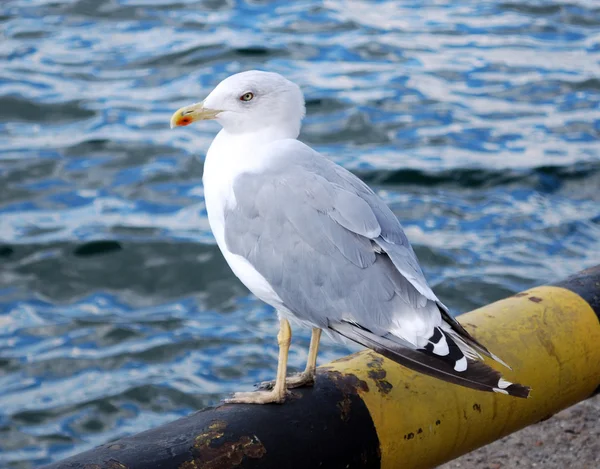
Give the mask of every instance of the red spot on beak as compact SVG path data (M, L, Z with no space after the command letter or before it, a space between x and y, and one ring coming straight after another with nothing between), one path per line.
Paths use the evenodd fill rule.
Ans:
M178 121L178 125L182 126L186 126L189 125L192 121L193 120L189 117L183 117Z

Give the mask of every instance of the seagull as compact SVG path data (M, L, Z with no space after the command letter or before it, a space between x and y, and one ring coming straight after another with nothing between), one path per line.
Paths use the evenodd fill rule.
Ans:
M203 175L204 193L209 223L218 245L233 272L252 293L277 311L280 324L278 336L279 353L276 380L270 389L236 393L225 403L284 403L289 389L314 384L319 343L323 330L335 338L349 339L416 371L466 387L520 397L529 397L529 388L506 380L496 371L483 362L484 356L509 367L471 335L453 318L428 285L416 256L399 221L382 199L361 180L297 139L305 113L305 100L299 86L278 74L255 70L235 74L223 80L203 101L177 110L171 118L171 127L186 126L198 120L216 120L222 127L207 151ZM291 340L291 322L312 328L307 364L303 373L286 378L288 354Z

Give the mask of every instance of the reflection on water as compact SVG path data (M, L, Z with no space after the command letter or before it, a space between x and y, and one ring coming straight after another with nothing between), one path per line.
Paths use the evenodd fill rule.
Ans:
M146 429L217 401L227 393L273 376L276 361L275 320L271 310L249 295L230 272L216 248L206 220L201 182L202 157L218 128L213 122L171 132L168 125L172 110L201 98L224 77L244 69L259 68L280 72L304 87L308 109L302 139L361 176L378 190L402 220L436 292L457 313L600 262L600 65L600 10L594 0L555 2L376 2L351 1L305 2L159 0L155 2L135 0L11 0L0 3L0 380L0 466L24 468L59 459L126 434ZM292 367L301 367L306 356L307 331L297 331L291 358ZM320 359L322 363L347 352L347 348L326 342Z

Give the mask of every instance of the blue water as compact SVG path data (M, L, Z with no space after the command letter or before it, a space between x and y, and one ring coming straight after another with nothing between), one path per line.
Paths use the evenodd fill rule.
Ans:
M541 283L556 280L600 262L600 9L597 0L531 1L353 1L302 2L158 0L8 0L0 3L0 467L29 468L162 423L219 401L223 396L273 376L276 364L275 315L249 294L225 265L208 228L201 184L202 158L218 128L213 122L170 131L168 118L177 107L201 100L221 79L235 72L255 68L277 71L302 85L309 107L301 139L355 172L376 188L402 221L435 291L457 314ZM296 330L290 364L294 370L303 367L309 334ZM348 353L349 349L326 341L319 358L322 363Z

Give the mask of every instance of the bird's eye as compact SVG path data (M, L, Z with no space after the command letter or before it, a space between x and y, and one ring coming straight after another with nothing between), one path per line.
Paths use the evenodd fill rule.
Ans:
M249 92L248 92L239 97L241 101L249 101L253 99L254 95L253 93Z

